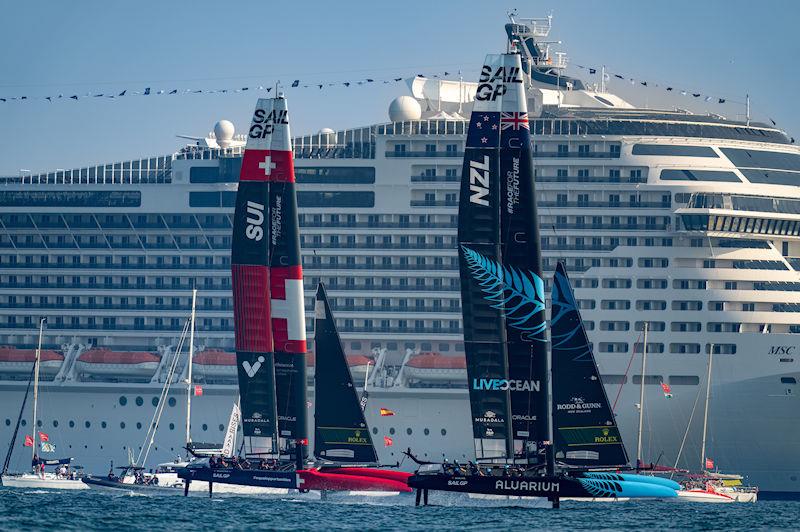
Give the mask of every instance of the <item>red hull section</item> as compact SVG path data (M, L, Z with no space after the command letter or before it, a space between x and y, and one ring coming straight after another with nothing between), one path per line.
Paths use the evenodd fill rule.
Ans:
M324 472L316 469L302 470L296 472L300 478L300 489L308 490L347 491L387 491L408 492L412 491L405 481L399 481L384 477L365 474L365 470L358 468L349 468L354 473L358 472L359 474L334 473L329 471ZM380 470L366 470L374 473L381 472Z
M408 479L413 473L402 472L404 471L366 468L348 467L336 467L338 468L323 469L324 473L350 475L385 479L407 484Z

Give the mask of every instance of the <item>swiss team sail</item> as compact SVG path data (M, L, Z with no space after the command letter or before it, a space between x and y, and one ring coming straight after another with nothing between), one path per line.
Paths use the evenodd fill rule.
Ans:
M235 207L232 252L232 275L235 336L243 431L249 455L279 452L278 436L298 441L306 439L305 359L306 345L296 200L294 190L294 173L286 99L259 99L252 120L245 149Z
M315 334L314 338L316 360L315 383L315 424L314 455L318 458L326 461L364 464L369 463L377 463L378 459L360 403L327 297L324 285L320 283L317 290L315 308Z
M535 203L526 98L519 54L488 55L482 68L466 142L459 209L459 242L465 346L476 453L478 458L523 457L538 462L538 443L547 438L546 373L547 368L545 335L544 294Z
M628 464L628 458L602 383L597 365L574 296L564 265L559 263L553 279L552 294L551 325L553 391L553 417L556 460L571 465L598 466L619 466Z

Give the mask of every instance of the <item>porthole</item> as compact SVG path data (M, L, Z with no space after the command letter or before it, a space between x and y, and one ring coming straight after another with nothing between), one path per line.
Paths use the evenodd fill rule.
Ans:
M54 428L57 428L59 424L58 420L53 420L52 424Z
M393 427L389 429L389 433L393 435L394 435L396 431L395 432L395 427L394 429Z
M87 429L91 427L91 423L89 421L85 421L85 426Z
M104 421L102 423L101 421L101 426L103 429L107 428L107 423L108 422Z
M42 427L43 423L42 420L37 420L37 427Z
M21 426L23 426L23 427L27 425L27 422L24 418L21 422Z
M430 430L427 428L425 428L423 432L424 432L424 436L425 434L426 436L430 434Z
M174 397L170 397L168 401L168 405L171 407L175 407L176 403L176 399Z
M377 435L378 433L378 429L375 427L373 427L372 430L373 434Z
M219 427L218 426L220 432L224 431L225 428L223 424L220 424Z
M125 429L126 425L125 422L120 422L120 427L121 429Z
M136 426L139 431L142 427L142 426L141 422L137 422L136 425Z
M202 425L202 430L205 431L207 431L208 427L207 423Z
M121 406L125 406L127 403L127 397L123 396L120 396L119 399L119 403Z
M445 436L447 432L446 429L442 428L441 431L441 435L444 436Z
M144 401L143 402L143 398L141 396L137 396L135 400L136 405L138 406L142 406Z
M170 430L174 430L175 428L175 424L173 423L169 423L169 428Z
M406 431L407 435L411 435L413 431L412 430L411 428L407 428Z
M75 426L75 422L72 420L69 421L69 426L70 428L74 428Z
M88 449L88 445L84 445L84 448L87 449Z
M159 402L158 397L153 397L151 402L154 407L157 407Z
M102 450L103 449L103 445L100 445L100 449Z
M11 424L11 420L7 418L5 421L6 426L10 426Z

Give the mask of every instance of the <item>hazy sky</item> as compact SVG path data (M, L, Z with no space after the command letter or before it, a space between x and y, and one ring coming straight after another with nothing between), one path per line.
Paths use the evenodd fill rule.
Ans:
M0 97L114 92L152 89L211 89L272 84L275 80L342 81L462 69L467 79L473 78L486 53L505 50L506 9L516 7L522 16L554 15L553 40L560 40L572 63L607 67L626 76L741 101L750 92L754 118L773 119L792 135L800 137L800 110L797 105L800 2L789 0L687 0L651 1L634 0L488 1L407 0L403 1L246 1L164 0L49 2L4 0L0 22ZM218 119L228 118L242 131L254 105L254 92L236 94L130 97L118 99L90 98L49 103L42 100L0 103L0 175L17 175L20 168L42 171L173 153L183 144L174 134L204 135ZM405 84L287 91L294 134L314 132L323 127L343 128L387 121L387 105L394 96L406 93ZM614 79L609 87L639 105L689 107L734 117L745 114L742 105L694 104L689 97L668 96L664 89L634 87ZM572 68L570 72L586 78L589 73Z

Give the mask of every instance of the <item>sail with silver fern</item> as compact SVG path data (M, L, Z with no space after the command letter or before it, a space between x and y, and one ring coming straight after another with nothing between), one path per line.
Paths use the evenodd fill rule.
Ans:
M480 459L520 459L527 462L541 462L541 442L547 439L546 375L547 367L545 304L532 166L526 96L518 54L488 55L482 69L467 136L462 174L458 234L460 253L462 307L469 388L476 456Z

